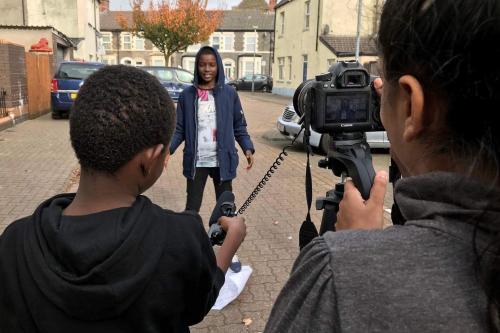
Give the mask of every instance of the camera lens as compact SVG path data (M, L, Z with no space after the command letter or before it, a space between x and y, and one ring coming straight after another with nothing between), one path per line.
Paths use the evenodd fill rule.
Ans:
M306 113L306 109L308 106L307 95L311 88L313 83L316 81L314 80L308 80L303 82L299 85L295 91L293 98L293 105L296 112L299 116L301 116Z

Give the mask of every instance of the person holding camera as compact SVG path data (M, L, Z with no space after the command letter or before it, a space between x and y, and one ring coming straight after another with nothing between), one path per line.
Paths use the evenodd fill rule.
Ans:
M328 232L314 240L303 249L295 263L290 278L277 299L265 329L265 333L284 332L473 332L500 332L500 238L500 123L496 120L500 103L500 65L495 62L500 56L500 0L387 0L384 5L378 37L382 75L375 83L381 95L381 118L391 143L391 155L403 175L395 186L394 199L400 221L393 221L395 225L382 230L383 222L383 199L387 183L387 173L378 172L369 199L365 201L352 182L347 182L337 217L337 232Z
M120 65L106 67L91 75L81 88L70 118L70 139L81 166L80 183L76 194L60 194L43 202L32 215L17 221L8 226L0 237L0 332L189 332L189 326L200 322L212 307L224 282L224 277L233 256L245 237L246 227L242 217L221 217L219 222L227 233L225 241L215 256L199 215L191 212L175 213L154 204L142 194L156 182L169 160L169 145L175 125L175 111L173 103L162 85L151 75L139 69Z

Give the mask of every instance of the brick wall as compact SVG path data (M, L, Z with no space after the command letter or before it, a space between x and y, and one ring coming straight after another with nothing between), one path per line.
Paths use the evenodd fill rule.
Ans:
M27 89L26 72L25 51L23 46L8 43L0 41L0 92L3 88L6 92L6 98L5 100L8 113L12 113L16 119L16 121L25 120L28 116ZM0 129L5 126L0 121Z

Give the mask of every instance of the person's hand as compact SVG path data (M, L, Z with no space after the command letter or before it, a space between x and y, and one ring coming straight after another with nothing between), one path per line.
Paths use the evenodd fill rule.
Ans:
M368 200L364 201L359 191L355 186L353 182L349 180L345 183L343 199L340 203L337 217L336 230L357 229L382 229L383 225L384 199L388 181L388 174L384 171L379 171L376 175L370 192L370 196Z
M246 235L246 226L244 218L239 216L233 217L229 217L223 216L218 219L218 222L226 233L226 236L224 241L216 256L217 266L225 273L230 265L233 257L238 249L242 243Z
M382 94L383 84L383 80L381 78L377 78L373 81L373 85L378 95L381 96Z
M222 228L227 234L229 236L230 234L235 236L241 240L240 244L244 239L246 235L246 227L245 220L242 216L229 217L225 216L221 216L218 221Z
M248 166L247 164L246 170L250 170L252 168L254 161L254 159L252 151L248 150L245 153L245 155L247 160Z

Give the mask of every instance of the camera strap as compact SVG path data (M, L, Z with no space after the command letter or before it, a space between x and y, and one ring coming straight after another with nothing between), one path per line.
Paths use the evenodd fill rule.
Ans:
M394 195L393 204L391 208L391 219L394 225L402 225L405 223L405 219L402 215L398 205L396 201L396 197ZM393 194L394 192L397 181L401 178L401 173L397 165L393 159L391 157L391 164L389 167L389 181L392 185L393 187Z
M309 143L310 133L310 118L306 115L304 122L304 144L306 145L307 157L306 171L305 184L305 188L307 205L308 209L306 217L301 226L299 233L299 248L301 249L305 247L310 241L319 235L316 226L312 223L310 213L312 202L312 179L310 165L310 159L311 147Z

